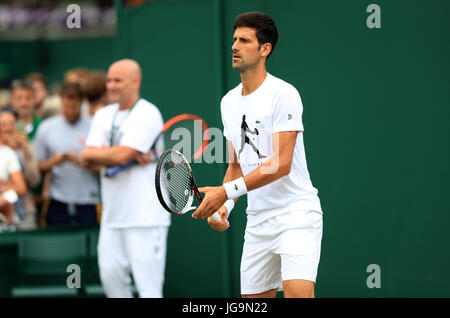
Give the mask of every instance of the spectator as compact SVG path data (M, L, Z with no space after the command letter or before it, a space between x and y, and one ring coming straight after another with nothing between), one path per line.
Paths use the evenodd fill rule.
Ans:
M34 92L30 81L15 80L12 84L11 93L11 97L10 101L11 105L18 114L19 117L16 126L19 132L25 132L27 135L29 140L32 141L36 132L37 128L42 121L43 120L36 115L34 107Z
M37 73L31 73L26 76L25 79L26 80L31 82L34 93L34 100L35 112L38 117L43 118L43 103L46 98L47 98L48 94L48 92L46 82L44 76L40 73L35 72Z
M76 68L68 70L64 75L64 81L68 83L77 83L81 86L83 93L85 92L85 88L89 72L87 68L79 67L80 68ZM89 104L88 100L87 100L84 95L81 109L81 113L83 114L87 114L88 110Z
M84 146L85 139L89 131L91 120L88 116L81 116L81 108L83 93L79 83L65 83L61 88L60 93L62 101L62 114L48 119L39 127L34 145L39 161L39 165L42 172L51 171L49 192L50 201L46 213L46 221L48 225L90 224L97 223L97 212L96 205L99 200L99 193L98 176L93 172L82 168L79 155Z
M26 183L23 176L21 172L20 164L16 153L9 147L4 145L0 145L0 212L5 215L9 225L13 225L14 221L14 210L13 206L6 201L3 194L8 190L12 190L19 196L23 196L26 192Z
M0 142L7 145L17 153L22 172L24 176L28 189L38 186L41 180L41 175L39 170L37 158L33 148L32 148L25 133L16 132L15 125L17 117L17 113L11 108L0 109ZM25 195L16 203L15 208L16 212L20 218L19 224L18 225L19 229L31 229L37 227L36 216L36 208L31 191L27 191Z
M107 105L106 75L104 72L96 71L88 74L88 75L84 89L85 94L87 99L89 103L87 110L87 115L93 116L97 110Z

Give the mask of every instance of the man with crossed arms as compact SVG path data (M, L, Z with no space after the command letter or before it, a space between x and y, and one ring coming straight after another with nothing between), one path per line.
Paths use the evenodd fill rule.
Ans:
M102 284L108 297L132 297L130 271L132 274L140 297L161 298L164 279L167 236L170 223L170 215L163 210L158 201L154 184L156 163L150 161L150 148L161 131L163 126L162 116L156 106L140 97L141 70L136 60L124 59L111 64L107 74L107 88L109 101L113 103L99 110L95 113L84 151L81 156L86 166L95 165L103 166L101 173L102 216L98 247L98 259ZM132 160L136 160L141 163L110 178L104 177L104 167L126 164Z

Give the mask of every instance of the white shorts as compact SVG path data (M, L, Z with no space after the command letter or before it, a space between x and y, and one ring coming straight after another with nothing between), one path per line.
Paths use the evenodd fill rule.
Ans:
M282 281L298 279L316 282L318 267L320 256L323 223L322 218L322 212L308 210L291 212L269 218L269 219L251 227L247 226L245 233L243 252L241 263L241 294L246 295L258 294L273 289L283 290Z

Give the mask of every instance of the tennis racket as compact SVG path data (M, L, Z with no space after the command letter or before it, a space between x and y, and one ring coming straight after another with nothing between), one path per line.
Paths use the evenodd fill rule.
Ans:
M195 182L192 170L186 158L178 151L170 149L162 154L158 162L155 175L155 185L158 198L161 204L169 213L178 214L183 214L197 208L196 206L193 206L195 197L201 204L202 198ZM222 219L217 212L210 217L215 221L221 221Z
M152 161L157 161L164 148L174 148L179 139L175 138L180 136L186 138L183 134L188 135L187 137L189 142L187 144L179 143L183 147L183 151L188 158L196 159L200 158L207 146L209 141L208 127L202 118L196 115L190 114L181 114L172 118L165 123L161 132L156 139L150 150L152 153ZM138 164L138 161L133 160L124 165L110 167L105 170L105 177L111 178L120 172L128 169Z

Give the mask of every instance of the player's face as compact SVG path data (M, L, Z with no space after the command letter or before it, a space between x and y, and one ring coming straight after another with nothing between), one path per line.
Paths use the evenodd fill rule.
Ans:
M20 118L27 117L32 115L34 111L34 99L33 90L24 88L18 87L14 88L11 96L11 104L18 113Z
M108 98L109 102L114 103L121 103L125 101L138 89L135 82L135 78L123 67L116 66L112 66L109 70L107 76L107 86Z
M261 53L261 47L258 42L256 34L256 30L248 27L240 27L236 29L233 38L233 44L232 49L233 53L232 62L232 67L237 70L244 71L249 68L259 63L264 56Z
M74 99L63 96L62 99L62 113L66 120L70 123L75 123L79 119L81 111L82 100L74 98Z

